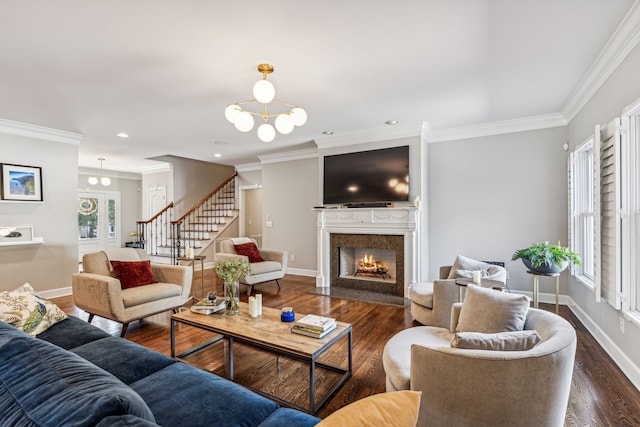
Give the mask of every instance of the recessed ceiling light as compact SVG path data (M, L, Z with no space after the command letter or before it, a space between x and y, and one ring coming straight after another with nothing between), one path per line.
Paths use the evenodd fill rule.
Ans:
M122 132L120 133L118 133L117 136L121 138L127 138L130 136L126 133Z
M322 134L327 135L332 135L335 133L332 131L323 131Z
M387 125L397 125L399 123L398 120L389 120L385 122Z
M218 153L216 153L215 152L214 157L218 158L222 157L222 154Z

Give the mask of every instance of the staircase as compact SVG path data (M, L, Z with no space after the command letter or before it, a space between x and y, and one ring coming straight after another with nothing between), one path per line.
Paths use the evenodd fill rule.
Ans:
M185 256L187 247L193 248L196 256L214 242L218 235L239 216L236 201L237 173L231 176L196 204L177 220L172 220L174 204L170 204L147 221L137 221L137 230L141 243L153 262L177 264L179 259Z

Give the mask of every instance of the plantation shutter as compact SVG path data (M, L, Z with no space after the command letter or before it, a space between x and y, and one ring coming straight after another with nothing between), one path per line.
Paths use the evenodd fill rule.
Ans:
M567 168L568 194L568 241L571 251L577 252L578 250L576 242L574 239L576 235L576 217L577 217L574 187L573 178L575 175L575 167L574 152L569 153ZM576 275L576 268L574 264L570 264L570 274L574 276Z
M599 140L599 170L599 190L599 210L596 210L596 217L600 217L600 224L597 228L600 239L599 262L595 264L600 267L600 291L595 295L598 302L600 296L611 305L617 309L621 309L621 275L622 271L621 260L621 229L622 221L621 190L621 182L620 178L621 168L620 150L621 146L621 131L620 118L616 119L603 127L596 126L596 140Z

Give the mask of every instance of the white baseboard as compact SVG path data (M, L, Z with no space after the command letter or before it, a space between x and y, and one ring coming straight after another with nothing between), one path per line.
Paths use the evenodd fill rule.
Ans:
M637 389L640 390L640 368L631 361L627 356L605 332L570 298L568 298L568 307L580 321L599 344L628 378Z
M317 271L315 270L302 269L292 268L287 268L286 274L296 275L310 277L316 277L317 275Z

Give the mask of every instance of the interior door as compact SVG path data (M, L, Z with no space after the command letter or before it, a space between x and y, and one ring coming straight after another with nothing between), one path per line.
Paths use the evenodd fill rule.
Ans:
M77 213L79 248L79 261L82 261L83 254L107 249L121 247L121 233L120 192L98 192L88 191L78 193L78 204Z

